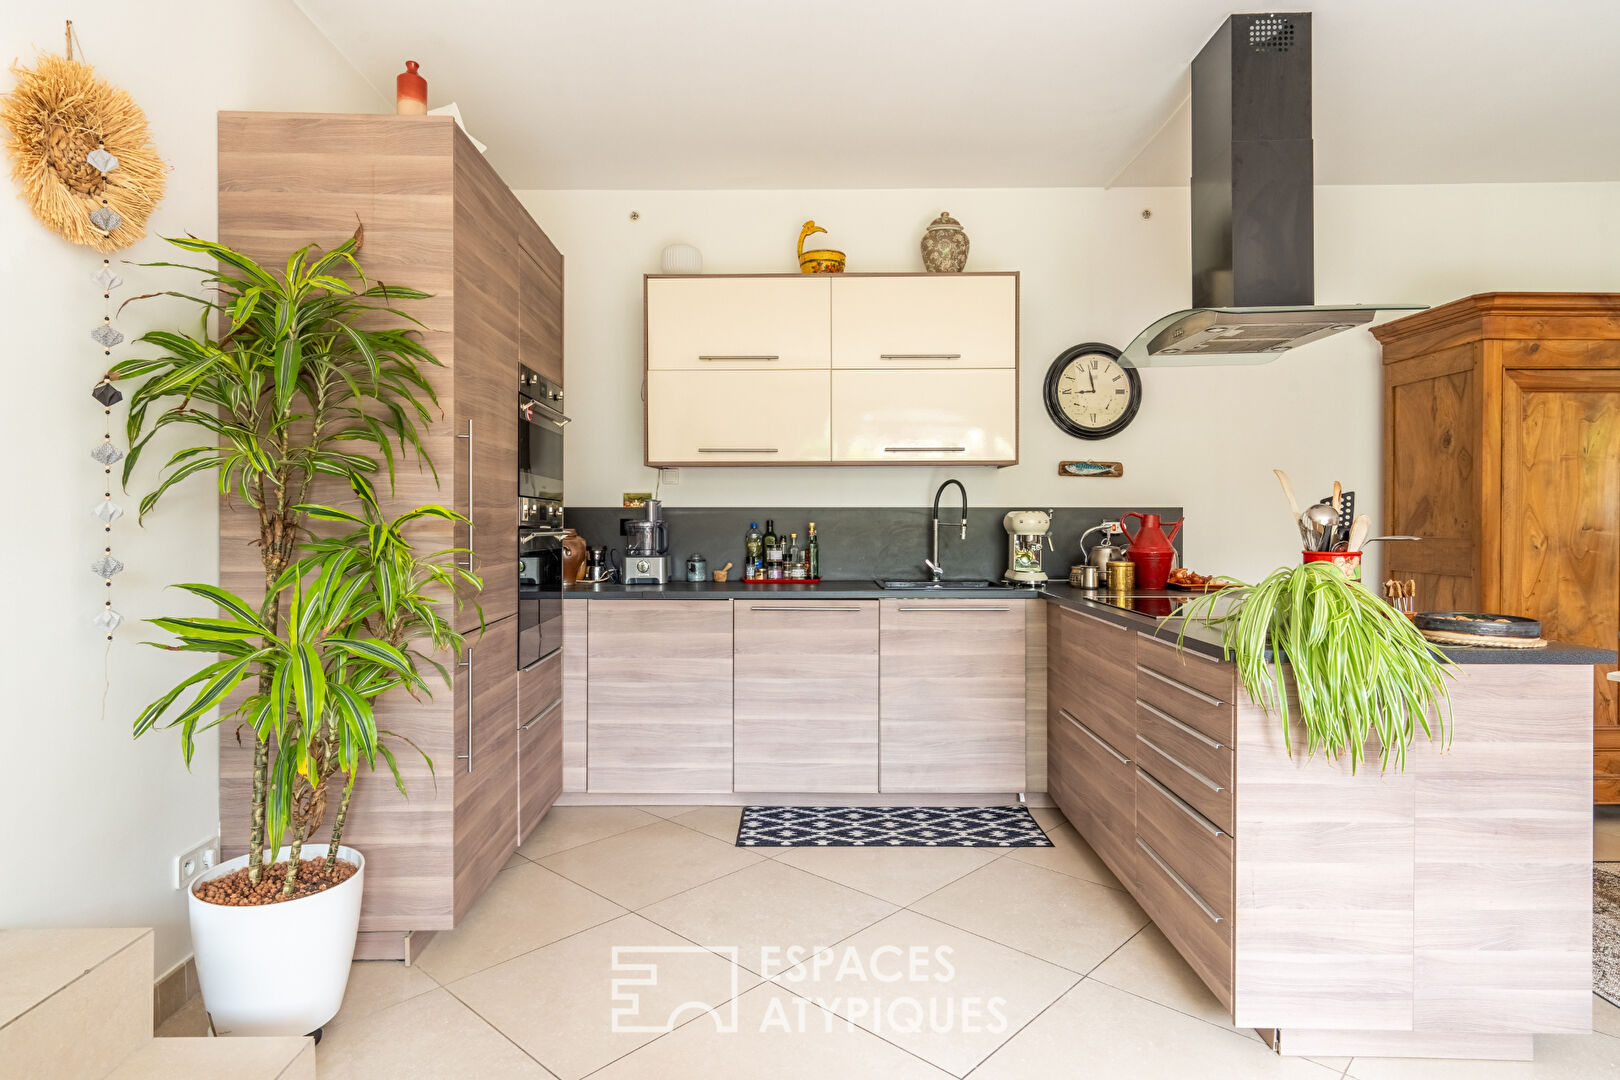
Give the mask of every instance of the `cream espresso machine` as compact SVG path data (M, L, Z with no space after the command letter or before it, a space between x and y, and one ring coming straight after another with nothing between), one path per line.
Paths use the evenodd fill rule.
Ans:
M1043 549L1054 549L1049 534L1052 511L1014 510L1004 515L1003 526L1009 536L1008 547L1009 565L1003 577L1012 581L1038 583L1048 581L1048 576L1042 568Z

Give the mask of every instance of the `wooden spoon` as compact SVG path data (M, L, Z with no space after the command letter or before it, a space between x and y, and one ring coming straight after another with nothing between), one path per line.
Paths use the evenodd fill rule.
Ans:
M1278 479L1299 531L1302 543L1306 549L1312 549L1312 540L1307 530L1290 480L1286 473L1280 469L1274 469L1274 473Z
M1355 516L1350 527L1346 549L1349 552L1360 552L1370 530L1370 516L1363 514Z

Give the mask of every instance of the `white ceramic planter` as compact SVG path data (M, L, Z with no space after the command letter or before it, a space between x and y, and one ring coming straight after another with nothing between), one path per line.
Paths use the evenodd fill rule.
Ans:
M364 875L364 858L352 848L340 846L339 857L354 862L359 869L348 880L322 893L282 903L250 907L207 904L188 891L189 921L202 997L218 1035L225 1036L306 1035L321 1027L337 1013L344 996L356 940ZM199 883L247 866L247 855L225 862L199 879Z

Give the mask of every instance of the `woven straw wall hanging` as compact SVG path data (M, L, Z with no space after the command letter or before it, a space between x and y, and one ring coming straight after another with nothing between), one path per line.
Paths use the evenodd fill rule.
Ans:
M72 56L75 35L68 23L66 56L42 54L32 68L13 64L16 86L0 98L0 123L8 130L7 148L12 159L12 175L37 219L68 240L109 254L144 238L146 222L164 193L166 171L151 138L145 116L127 92L96 77L92 66Z

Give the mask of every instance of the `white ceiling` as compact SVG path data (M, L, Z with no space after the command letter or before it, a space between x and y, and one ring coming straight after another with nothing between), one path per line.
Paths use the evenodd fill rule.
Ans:
M1185 183L1187 168L1187 64L1231 10L1235 0L390 0L295 0L327 37L388 97L405 58L420 60L434 106L453 100L507 182L518 188L738 188L1023 187ZM1314 5L1314 104L1317 181L1327 184L1620 180L1620 3L1608 0L1319 0Z

